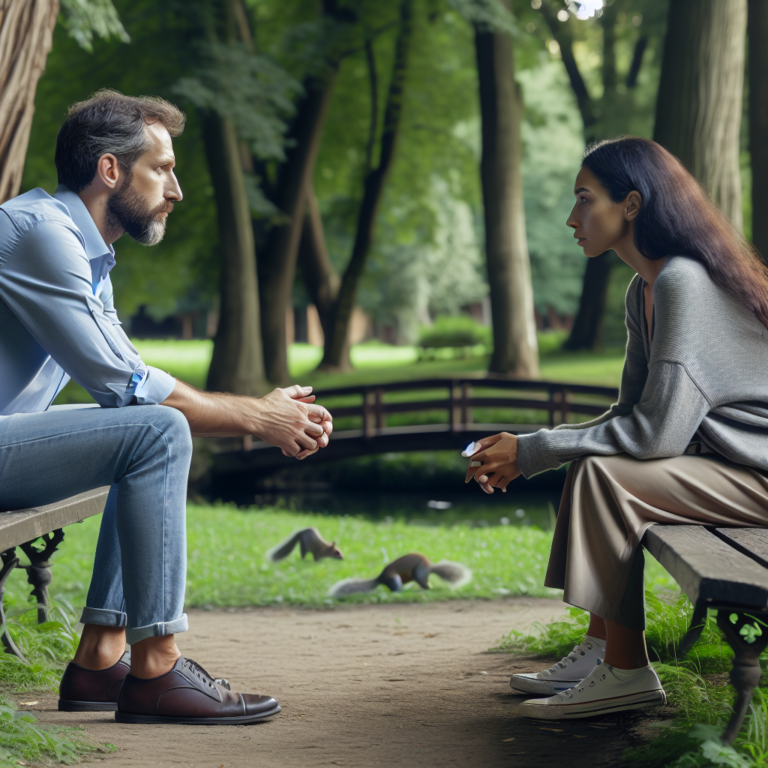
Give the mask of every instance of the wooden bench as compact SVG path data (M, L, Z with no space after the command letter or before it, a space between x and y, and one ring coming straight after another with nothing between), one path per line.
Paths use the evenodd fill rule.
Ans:
M680 657L684 656L698 640L704 627L708 609L717 610L717 624L735 654L730 679L737 695L732 715L722 737L724 744L732 744L738 733L761 675L759 658L768 643L768 529L744 528L712 528L694 525L653 525L645 534L643 544L677 582L694 607L690 628L684 637L679 648Z
M23 656L14 643L7 630L3 604L6 579L17 566L26 570L28 581L33 588L31 594L36 598L38 623L47 622L49 605L48 588L51 582L50 559L64 538L64 527L103 512L109 490L108 486L89 491L55 503L40 507L0 513L0 556L2 563L0 570L0 626L2 630L0 638L6 651L24 660ZM20 547L29 560L31 565L20 566L15 547ZM42 537L42 547L35 547L34 542Z

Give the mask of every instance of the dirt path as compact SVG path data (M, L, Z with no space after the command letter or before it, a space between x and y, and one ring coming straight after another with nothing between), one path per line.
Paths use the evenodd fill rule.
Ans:
M41 721L65 725L85 725L86 732L95 739L116 744L120 751L102 758L106 768L161 766L302 768L312 766L439 768L446 765L497 766L562 766L565 757L570 768L621 765L621 753L633 740L632 732L640 722L636 716L548 725L525 720L514 713L522 698L514 695L508 685L509 673L540 668L541 664L483 652L511 628L525 630L535 621L547 621L562 614L563 604L541 599L516 599L496 602L466 602L350 607L324 611L261 609L232 612L192 612L190 632L179 637L181 652L195 659L215 675L229 678L234 690L267 692L278 697L284 711L268 723L243 727L142 726L116 725L110 715L57 713L54 697L45 697L32 709Z

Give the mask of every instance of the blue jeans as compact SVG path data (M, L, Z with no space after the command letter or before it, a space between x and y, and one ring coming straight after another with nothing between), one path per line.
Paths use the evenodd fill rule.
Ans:
M81 619L83 623L126 628L126 640L132 644L147 638L177 633L188 630L187 616L183 613L186 576L186 493L192 446L188 422L178 410L158 404L112 408L63 406L41 413L0 416L0 511L48 504L102 486L111 486L100 529L91 585Z

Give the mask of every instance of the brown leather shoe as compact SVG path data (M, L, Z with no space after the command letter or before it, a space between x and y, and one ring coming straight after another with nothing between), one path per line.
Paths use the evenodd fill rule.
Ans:
M58 710L63 711L116 711L118 695L124 679L130 671L130 653L126 652L116 664L106 669L97 671L88 670L73 662L68 663L60 684Z
M281 709L276 700L268 696L233 693L214 680L202 667L192 660L180 657L172 669L163 675L147 680L128 675L122 687L115 716L117 722L146 724L151 723L233 725L253 723L279 713Z

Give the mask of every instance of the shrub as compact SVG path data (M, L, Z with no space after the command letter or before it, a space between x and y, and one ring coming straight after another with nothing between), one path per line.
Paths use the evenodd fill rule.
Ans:
M464 316L439 316L431 326L423 326L420 331L418 345L423 348L468 347L478 345L490 346L492 342L492 335L490 327L482 325L470 317Z

